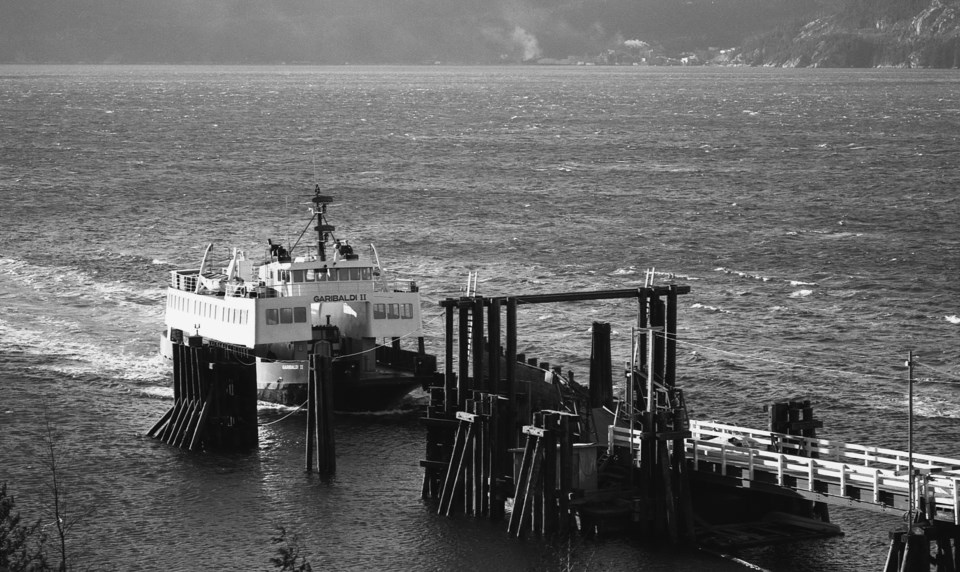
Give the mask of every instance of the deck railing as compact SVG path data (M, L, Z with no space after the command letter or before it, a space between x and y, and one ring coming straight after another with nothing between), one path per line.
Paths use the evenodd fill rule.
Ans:
M824 492L825 497L833 496L840 502L854 500L873 504L880 508L891 506L884 499L907 496L910 488L909 453L886 448L841 443L831 440L787 435L709 422L691 421L692 436L685 443L686 458L697 468L702 460L718 466L721 474L726 475L729 469L736 468L743 478L753 481L760 472L775 476L777 486L810 492L837 491L832 495ZM913 507L920 507L922 498L930 517L960 524L960 460L914 453L913 460L915 482Z
M842 443L832 440L795 436L716 423L690 420L691 436L684 440L685 455L693 470L704 470L723 477L732 476L739 487L751 482L769 484L806 494L811 498L844 505L856 504L879 510L894 510L908 505L910 487L909 456L907 452L885 448ZM913 464L915 482L913 507L925 507L928 517L960 524L960 460L914 453ZM609 432L612 446L629 447L639 455L643 432L617 426Z

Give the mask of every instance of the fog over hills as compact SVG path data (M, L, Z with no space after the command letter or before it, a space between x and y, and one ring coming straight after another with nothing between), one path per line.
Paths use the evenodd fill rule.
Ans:
M426 63L473 64L514 63L552 60L630 63L640 60L640 49L631 54L628 46L650 46L657 62L676 63L678 54L698 54L689 61L757 65L853 67L888 66L960 67L960 0L228 0L0 0L0 63L208 63L419 64ZM729 48L721 61L708 48Z
M415 0L3 0L0 9L0 62L172 63L346 63L492 63L525 61L540 57L578 57L623 45L625 39L640 39L678 49L739 45L744 38L814 10L814 0Z

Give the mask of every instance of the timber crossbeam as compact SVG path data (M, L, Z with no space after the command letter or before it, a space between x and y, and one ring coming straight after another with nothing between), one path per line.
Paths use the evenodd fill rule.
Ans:
M618 299L639 298L650 293L661 296L667 295L671 293L680 294L687 294L691 291L689 286L682 286L671 285L667 286L655 286L640 288L558 293L517 295L516 296L484 297L483 302L485 307L495 303L505 304L510 300L515 300L517 305L580 301ZM447 299L440 302L440 307L458 307L464 302L460 299Z

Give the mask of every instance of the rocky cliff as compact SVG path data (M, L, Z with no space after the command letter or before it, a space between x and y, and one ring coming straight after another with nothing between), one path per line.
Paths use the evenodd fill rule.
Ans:
M740 64L794 67L901 67L960 68L960 0L931 0L915 7L913 13L903 14L906 3L899 3L899 12L881 9L875 2L867 7L851 0L834 13L820 17L805 24L785 27L745 40L740 57Z

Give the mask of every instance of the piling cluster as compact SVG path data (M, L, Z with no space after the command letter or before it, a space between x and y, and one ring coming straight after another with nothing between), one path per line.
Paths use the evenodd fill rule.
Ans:
M233 352L203 343L201 338L187 336L173 342L173 377L174 403L147 434L171 445L190 450L248 450L256 448L258 440L255 370Z
M512 535L565 533L573 529L592 531L607 525L611 517L639 521L654 536L662 534L677 542L693 537L693 522L683 458L686 414L682 394L675 386L677 296L689 289L673 286L621 290L512 297L467 297L441 302L446 311L446 362L443 387L433 387L426 419L427 442L422 496L437 500L440 515L467 514L501 520L509 512L508 530ZM594 322L589 389L574 382L572 373L517 353L517 308L522 305L616 298L635 299L638 307L638 332L633 361L626 373L626 396L617 400L613 391L609 324ZM501 327L503 308L507 318Z

